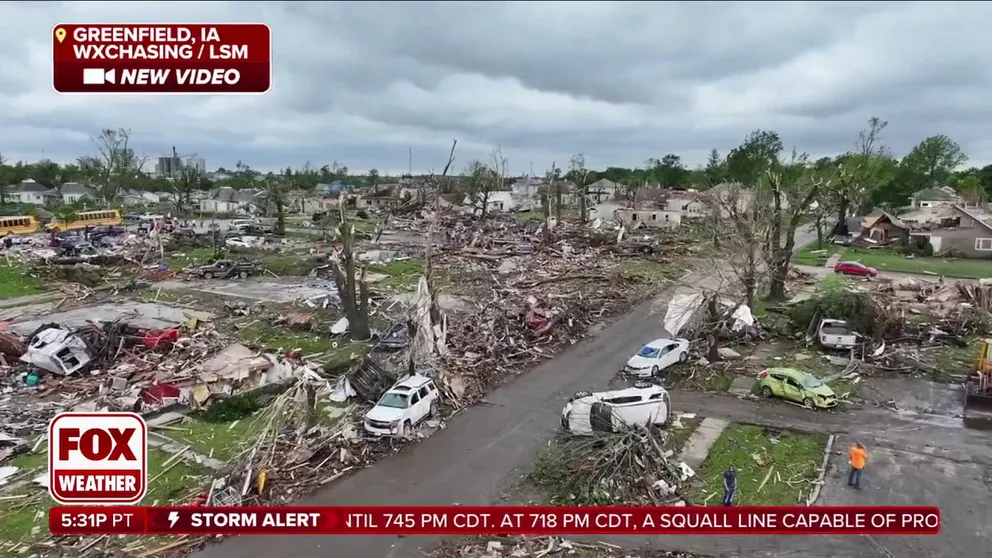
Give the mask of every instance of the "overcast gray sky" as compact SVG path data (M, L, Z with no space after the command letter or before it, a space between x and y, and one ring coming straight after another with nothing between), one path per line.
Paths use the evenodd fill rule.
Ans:
M206 158L208 167L231 166L240 159L260 169L340 162L354 171L405 171L411 147L415 172L443 166L452 137L458 139L457 169L501 144L514 172L539 172L581 151L590 167L641 166L646 159L676 152L690 165L702 163L711 147L725 152L755 128L777 129L786 144L819 157L849 150L868 118L875 115L891 122L884 139L899 156L928 135L944 133L960 143L974 165L992 163L992 73L991 4L982 2L675 2L369 3L287 2L3 2L0 11L0 154L9 159L68 161L93 150L88 138L106 126L131 128L137 151L152 156L165 155L171 147ZM86 22L266 22L273 32L273 88L265 96L60 96L52 91L50 34L53 24Z

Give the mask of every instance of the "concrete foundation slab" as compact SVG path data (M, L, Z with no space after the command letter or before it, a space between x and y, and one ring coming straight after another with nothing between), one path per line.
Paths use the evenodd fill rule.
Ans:
M132 325L140 328L161 329L175 326L190 318L208 320L214 317L212 313L173 307L159 304L128 301L117 302L77 308L68 311L32 316L28 319L12 324L9 329L22 334L29 334L42 325L48 323L57 323L71 328L80 327L91 321L112 321L122 318Z

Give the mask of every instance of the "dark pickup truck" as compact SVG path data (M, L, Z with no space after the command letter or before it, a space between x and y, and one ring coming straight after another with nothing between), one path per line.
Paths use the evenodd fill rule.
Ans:
M251 275L257 274L260 270L260 265L250 262L239 262L231 260L219 260L207 265L201 266L198 270L198 274L204 278L231 278L233 277L246 278Z

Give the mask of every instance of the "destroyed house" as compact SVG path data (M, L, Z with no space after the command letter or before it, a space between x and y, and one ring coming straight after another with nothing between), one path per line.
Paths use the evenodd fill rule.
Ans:
M621 208L614 211L614 218L623 225L628 228L678 228L681 224L681 213L677 211L669 211L661 209L641 209Z
M913 208L936 208L943 207L948 208L956 205L968 208L977 207L980 205L978 200L966 200L959 193L949 186L944 186L934 185L933 187L925 189L915 193L911 197Z
M62 185L61 192L62 201L65 203L75 203L80 201L85 198L93 200L96 200L98 196L95 188L74 182L69 182Z
M371 191L363 194L357 199L357 207L361 209L370 209L374 210L397 207L401 204L402 200L398 195L400 187L399 184L387 184L385 185L380 185Z
M866 239L871 243L882 244L886 244L898 241L907 238L910 230L908 225L898 218L884 211L875 211L862 222L862 233L861 238Z
M589 201L593 203L601 203L614 200L621 193L623 189L622 185L604 178L590 184L586 188L586 194Z
M921 245L927 242L933 247L934 253L951 252L974 258L992 258L992 216L975 210L968 209L958 206L953 206L949 208L941 208L944 212L937 226L917 229L910 232L911 239Z

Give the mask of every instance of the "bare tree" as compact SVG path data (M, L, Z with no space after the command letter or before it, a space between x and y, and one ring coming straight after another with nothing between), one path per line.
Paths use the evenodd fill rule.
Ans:
M473 212L480 211L483 220L488 213L488 208L493 182L491 179L491 171L485 164L477 160L469 162L465 172L468 177L468 197L473 208Z
M722 238L713 255L714 269L728 268L742 287L747 304L754 307L759 289L767 274L765 263L768 258L766 251L771 221L769 206L757 198L753 191L738 185L716 192L706 192L699 198L706 208L705 226L711 229L713 236Z
M834 227L834 234L846 232L848 212L857 209L857 205L863 203L886 167L885 160L888 155L888 149L882 143L882 133L889 123L873 116L868 123L868 127L859 132L854 151L846 153L837 158L839 169L836 179L829 190L829 199L836 210L837 220Z
M589 171L586 167L585 158L583 154L579 154L573 155L570 161L570 172L577 187L577 193L579 200L580 223L585 223L587 219L587 207L588 181Z
M557 167L556 162L552 161L551 169L546 173L547 184L544 188L544 192L540 194L541 198L542 210L545 224L543 228L544 238L546 240L550 239L550 235L552 211L552 195L559 191L561 169Z
M765 170L764 185L770 194L771 204L770 216L771 223L766 250L771 278L768 297L775 300L785 300L785 285L795 245L795 233L811 204L825 187L829 185L832 177L814 168L809 164L807 155L793 152L791 161L775 165Z
M98 149L98 156L86 156L79 159L80 166L89 171L90 176L95 182L104 201L109 204L116 204L126 188L135 184L147 160L147 157L138 157L129 143L131 131L120 127L119 129L104 129L98 137L90 139Z
M434 265L434 246L440 223L440 195L448 174L454 162L457 140L453 140L447 161L439 178L432 173L428 176L428 186L433 189L435 211L429 228L426 248L423 279L418 284L416 302L408 319L408 335L414 340L409 355L408 371L413 372L417 361L426 359L440 351L444 344L443 337L446 333L446 323L438 301L439 294ZM442 339L435 338L435 325L440 326Z
M0 176L0 207L4 207L7 203L8 187L9 189L8 181L6 176ZM2 167L7 163L7 159L5 159L0 153L0 167Z
M506 188L506 180L508 164L508 160L503 154L501 146L496 146L491 153L490 178L490 191L504 192Z
M275 230L276 234L285 235L286 219L286 210L288 181L282 177L270 173L264 178L264 182L268 205L275 210L276 216L276 223Z
M342 304L349 326L349 334L352 339L364 341L370 338L369 311L369 300L370 294L363 267L359 272L355 250L355 241L356 237L353 223L346 221L343 199L339 205L340 219L338 234L341 244L341 251L332 258L331 272L338 287Z

